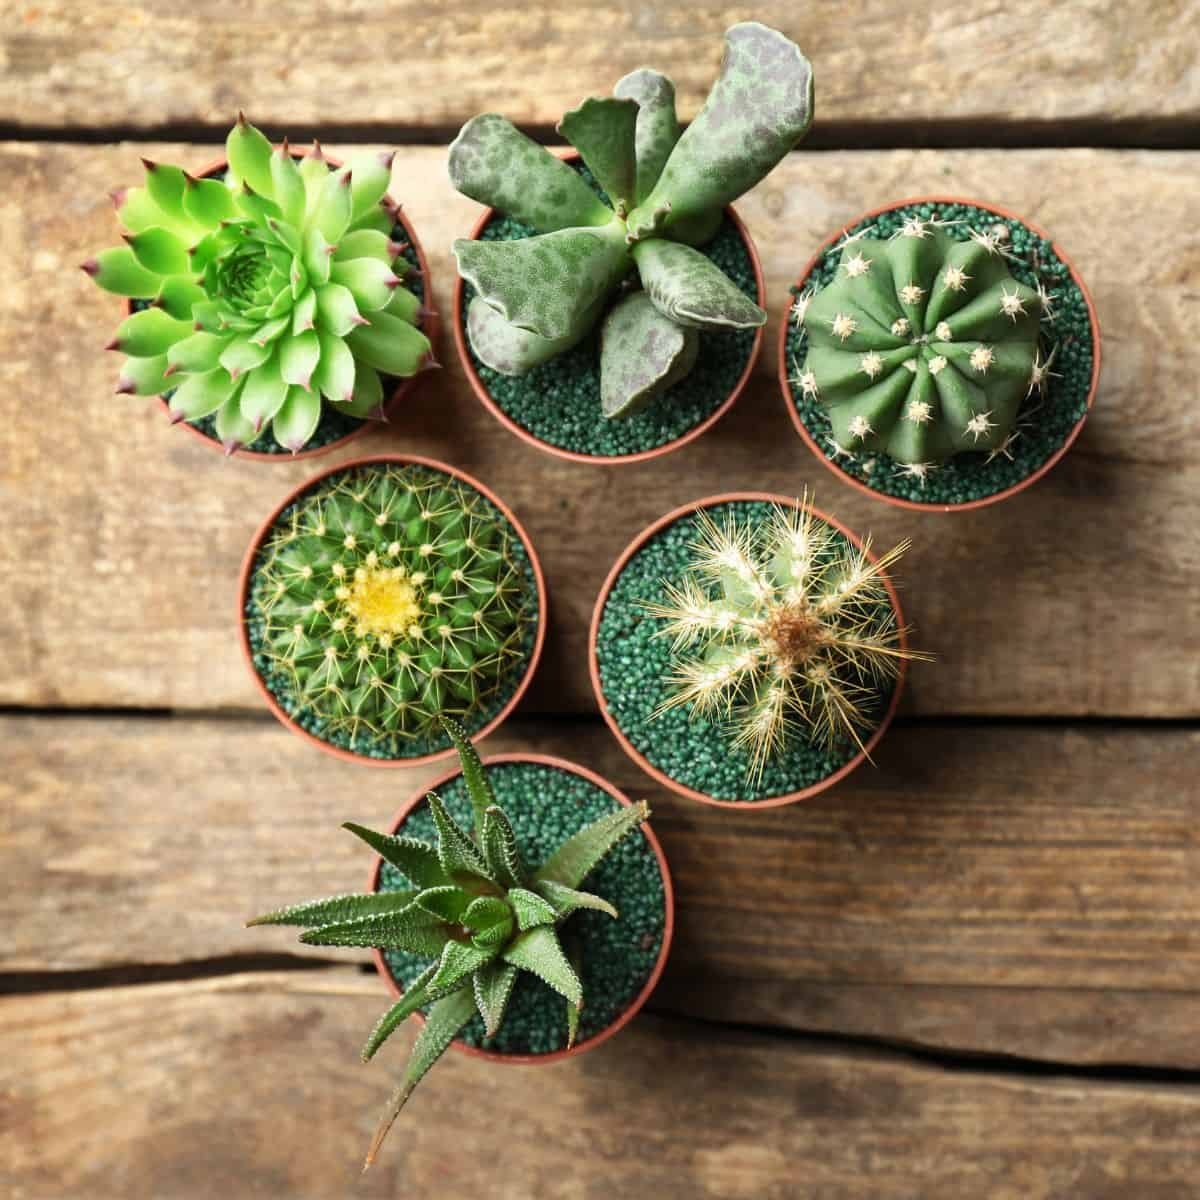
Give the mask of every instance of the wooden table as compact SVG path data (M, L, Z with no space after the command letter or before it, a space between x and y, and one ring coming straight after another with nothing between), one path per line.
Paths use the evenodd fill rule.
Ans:
M678 890L678 931L667 974L645 1013L616 1040L568 1065L501 1069L452 1053L422 1087L375 1172L353 1181L378 1106L411 1043L407 1030L368 1068L356 1052L386 996L362 957L301 948L288 931L243 930L244 917L286 899L360 887L367 861L336 823L381 823L431 771L359 770L303 746L264 713L239 658L233 627L236 566L256 522L313 464L229 462L168 425L153 403L112 396L116 361L100 352L118 309L74 268L117 233L106 191L139 175L138 156L202 165L239 106L272 135L397 146L394 192L422 234L443 312L453 283L449 245L478 212L444 180L444 141L474 111L500 109L549 141L558 113L644 61L676 74L683 114L693 114L716 67L721 29L750 8L658 3L241 4L28 0L0 4L0 278L5 614L0 666L4 761L0 791L0 1195L28 1198L436 1196L440 1198L881 1198L1151 1200L1200 1195L1200 788L1200 336L1200 1L1020 0L976 10L861 0L796 6L764 0L753 13L796 36L817 65L819 118L809 143L739 205L767 266L772 342L788 285L821 237L869 205L937 189L1007 205L1054 232L1091 286L1106 340L1102 390L1080 442L1043 483L996 508L953 517L904 513L855 494L821 469L789 428L768 352L736 410L697 443L664 460L614 470L559 462L519 443L478 406L445 338L446 371L424 383L402 419L353 449L418 451L457 463L492 486L528 525L548 572L553 620L540 675L522 708L485 747L563 752L650 801ZM904 604L938 663L919 667L877 765L816 800L784 811L717 812L650 787L599 722L584 666L586 620L606 568L631 535L668 508L713 491L750 487L795 494L809 485L823 507L885 542L911 535Z

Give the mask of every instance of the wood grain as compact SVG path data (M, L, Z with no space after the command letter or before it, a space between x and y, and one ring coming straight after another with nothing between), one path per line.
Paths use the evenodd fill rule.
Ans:
M344 0L314 6L299 0L240 6L216 0L129 0L117 5L91 0L43 0L9 4L0 32L0 60L7 76L0 121L28 126L145 128L229 123L240 107L282 132L325 125L453 129L477 111L501 111L515 120L548 128L589 93L607 94L623 72L649 64L675 77L682 115L694 115L716 73L723 30L737 19L755 18L782 29L800 43L816 66L820 125L890 123L912 138L927 123L1141 121L1156 127L1200 114L1196 51L1200 35L1200 6L1192 0L1155 0L1132 9L1113 0L1011 0L1001 8L955 9L867 0L794 5L778 0L750 4L698 6L679 0L634 4L586 0L569 6L457 0L433 8L387 0L370 5Z
M629 538L664 511L706 494L750 487L796 494L808 484L829 511L886 543L910 535L917 545L903 566L905 610L939 663L913 671L906 711L921 713L1189 716L1200 712L1199 463L1195 455L1200 344L1189 332L1200 260L1200 235L1192 219L1200 159L1183 153L1065 152L910 152L795 155L740 205L766 263L771 310L782 310L787 286L820 239L871 204L936 188L989 198L1042 222L1058 236L1094 290L1108 349L1097 408L1074 451L1043 483L997 508L953 517L899 512L834 482L791 431L768 353L736 410L702 440L665 460L617 468L591 468L555 460L513 439L472 398L447 338L446 369L414 395L405 418L361 441L360 451L417 451L457 463L493 486L528 525L547 570L552 610L547 651L527 711L594 710L584 667L586 626L601 579ZM316 466L228 461L168 424L155 403L111 395L117 363L99 350L117 318L117 301L95 289L74 265L116 237L105 189L137 175L139 154L199 165L210 151L169 146L44 146L0 144L0 164L11 184L0 201L0 382L9 398L0 498L9 523L0 558L9 593L7 635L0 644L0 703L43 706L258 707L233 637L236 569L261 515ZM466 230L478 207L450 192L440 149L406 149L397 157L396 188L429 250L439 306L449 308L451 239ZM1148 196L1154 196L1154 221L1134 220ZM1084 195L1104 196L1103 208L1078 203Z
M105 1200L259 1196L309 1200L345 1196L487 1196L491 1200L579 1200L614 1195L680 1200L780 1200L800 1196L834 1200L954 1200L985 1195L991 1200L1164 1200L1194 1196L1194 1143L1200 1096L1194 1087L1135 1086L949 1072L893 1055L871 1055L642 1017L617 1038L584 1057L556 1066L506 1067L450 1053L423 1082L372 1172L355 1179L374 1119L408 1048L411 1031L399 1032L370 1067L357 1062L357 1049L382 1005L375 981L346 971L256 974L218 980L6 999L0 1003L0 1042L11 1048L0 1060L0 1182L13 1197L105 1196Z
M1200 732L898 726L884 742L877 765L823 796L790 810L725 813L679 799L650 785L597 721L512 722L487 743L490 752L524 749L556 753L590 766L634 797L647 797L674 876L678 910L675 948L653 1007L726 1022L872 1035L940 1047L1075 1062L1200 1066L1200 799L1193 782ZM108 720L7 718L0 726L9 764L0 793L0 917L6 970L45 972L274 953L339 954L300 947L291 930L241 928L246 917L288 902L364 887L370 856L336 825L348 818L383 827L401 803L439 770L417 768L401 777L351 768L307 748L268 721Z

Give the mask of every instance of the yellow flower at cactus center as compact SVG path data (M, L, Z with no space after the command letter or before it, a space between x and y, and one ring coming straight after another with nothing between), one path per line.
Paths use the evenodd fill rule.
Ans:
M403 634L420 619L421 611L417 589L411 579L406 576L403 568L374 566L356 571L355 580L345 604L346 610L356 619L356 628L361 635L372 634L380 636Z

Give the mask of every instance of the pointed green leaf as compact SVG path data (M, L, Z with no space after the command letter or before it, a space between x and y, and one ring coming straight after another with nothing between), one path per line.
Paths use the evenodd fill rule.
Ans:
M561 921L579 909L585 909L603 912L615 919L619 916L617 909L606 900L591 893L580 891L548 879L537 881L533 886L537 893L554 907L558 920Z
M238 120L228 136L226 143L226 154L232 179L236 183L241 182L248 183L254 191L269 199L274 198L274 188L271 167L272 146L266 137L240 114Z
M269 221L282 221L282 210L266 195L261 194L244 180L238 190L232 193L236 209L257 226L269 226Z
M503 961L535 975L571 1002L578 1004L582 1001L582 986L564 953L556 933L551 925L542 925L521 933L502 953Z
M252 424L243 417L240 410L238 393L240 389L241 380L232 382L232 390L229 396L217 411L215 422L217 436L228 454L232 454L239 448L252 442L256 435Z
M384 151L360 153L351 158L341 170L349 174L351 178L351 224L356 223L377 207L386 194L391 180L391 166L395 152Z
M628 225L635 236L669 228L685 219L721 209L758 183L802 139L812 121L813 83L811 65L796 46L783 35L757 22L742 22L727 30L720 74L700 112L677 141L653 190L632 214Z
M361 1052L362 1061L367 1062L371 1060L380 1047L404 1020L426 1004L429 999L428 984L437 968L437 964L433 964L418 976L394 1005L383 1014L370 1035Z
M383 386L379 374L373 368L362 362L354 363L353 391L349 401L337 401L339 411L358 418L376 418L380 416L384 402Z
M305 224L310 222L322 194L325 183L331 173L331 169L320 148L319 144L315 142L312 149L300 160L299 169L305 184L306 194L306 203Z
M274 356L248 372L242 391L240 405L242 414L254 427L256 432L261 431L280 412L289 393L289 386L280 374L278 356Z
M391 299L393 289L399 285L399 280L387 264L374 257L340 260L335 257L330 270L330 280L347 288L355 298L359 312L365 313L384 308Z
M544 925L553 925L558 917L556 910L549 902L533 892L515 886L507 892L507 899L516 917L518 928L522 931Z
M128 297L149 299L156 296L162 283L161 276L143 267L128 245L102 251L94 258L83 264L83 268L98 286L111 293Z
M635 129L638 118L638 104L631 99L593 97L586 100L578 107L567 112L558 123L557 129L580 153L585 163L597 181L607 194L618 213L628 212L636 203Z
M440 718L440 724L457 751L460 761L463 777L472 806L472 831L476 844L482 847L483 818L486 811L497 803L495 795L479 757L465 730L458 722L443 714Z
M485 965L473 974L472 982L476 1006L485 1026L485 1037L493 1038L501 1026L518 972L518 967L507 964L493 962Z
M270 163L274 200L279 205L285 222L290 226L299 227L304 222L306 198L305 184L298 167L289 151L282 145L272 152Z
M361 839L404 876L416 887L421 890L446 884L451 882L441 867L435 849L413 838L400 835L386 835L352 822L346 822L341 827Z
M303 449L315 434L321 418L321 400L319 394L296 386L291 386L282 405L272 419L272 431L278 444L296 453Z
M498 950L508 943L515 930L515 922L510 914L498 923L487 928L472 934L471 942L481 948Z
M143 160L146 170L146 191L158 208L175 223L186 225L191 222L185 211L183 201L186 188L186 177L181 168L168 164L152 163L147 160Z
M687 376L695 362L699 347L699 337L695 329L678 324L662 314L645 291L636 291L627 295L609 310L601 329L601 411L609 418L629 416L641 410L657 396Z
M453 246L461 276L510 323L551 340L576 334L596 303L609 295L629 270L631 263L620 222L616 221L602 228L572 228L516 241L494 242L458 239Z
M169 411L175 419L194 421L217 412L229 403L236 403L236 396L240 388L240 381L234 381L223 368L218 367L206 372L186 376L175 388L168 401Z
M444 991L466 980L475 970L496 957L498 949L482 949L472 944L449 941L443 949L438 969L431 982L431 988Z
M323 331L316 334L318 341L318 358L312 376L312 383L324 397L334 402L347 403L353 399L356 369L353 355L343 339Z
M280 344L279 353L280 372L284 380L307 391L311 390L310 381L320 357L320 343L318 335L315 331L310 330L296 335L290 335L283 338Z
M396 912L408 907L418 894L414 891L394 891L339 895L286 907L255 918L247 922L247 927L262 925L285 925L311 927L338 923L363 917Z
M335 261L351 260L357 258L375 258L390 266L396 259L395 245L386 234L374 229L356 229L346 234L338 243L334 256Z
M451 924L456 924L460 922L470 902L470 898L459 886L448 884L425 889L418 894L417 903L427 912Z
M292 320L288 317L284 316L260 325L249 337L253 345L266 347L277 339L289 328Z
M573 1002L569 1000L566 1003L567 1012L568 1032L567 1048L569 1049L575 1045L578 1035L579 1022L582 1008L582 1002ZM573 969L577 976L581 977L582 955L582 948L578 938L572 938L567 949L567 955Z
M336 249L324 237L318 228L310 228L305 231L302 252L302 260L310 282L314 288L319 288L328 283L331 269L331 265Z
M323 186L320 198L311 221L329 243L336 244L346 231L350 223L352 214L352 177L343 171L330 175Z
M181 222L174 220L156 204L145 187L133 187L114 194L114 199L118 218L122 226L132 232L139 232L155 226L163 226L182 236L186 236L190 227Z
M366 1167L373 1163L386 1136L413 1090L428 1071L475 1013L475 1003L472 988L464 988L438 1001L430 1011L425 1025L416 1041L402 1081L389 1100L372 1140L366 1160Z
M293 310L291 321L291 329L294 334L298 335L315 328L316 308L316 293L310 287L298 300Z
M680 128L676 114L674 84L669 78L653 70L641 68L623 77L614 88L614 96L635 100L638 106L635 131L636 185L634 203L640 203L653 189L671 152L680 136Z
M379 914L358 918L307 930L299 939L305 944L354 947L393 948L428 957L439 956L453 927L417 906L412 905L397 912Z
M419 325L421 318L421 301L416 295L403 286L397 286L392 289L392 294L383 311L413 325Z
M134 313L128 317L118 326L112 348L130 356L139 358L152 357L165 353L174 343L191 335L193 331L192 323L176 320L160 308L153 307Z
M427 799L438 834L438 858L445 873L453 881L480 879L488 880L494 883L484 861L468 837L451 818L440 798L430 792Z
M356 327L346 337L346 341L356 358L386 374L402 377L411 377L420 369L430 351L430 344L427 337L413 326L402 320L377 310L370 315L370 325Z
M244 334L236 337L222 350L219 361L222 366L235 378L242 373L250 371L261 366L273 357L274 351L270 343L261 343L255 340L256 335Z
M315 288L317 320L322 329L338 337L344 337L363 323L353 296L347 288L334 282Z
M508 376L520 376L578 344L590 331L595 318L582 319L573 333L558 339L546 339L513 325L481 297L475 295L468 306L467 331L470 344L477 357L488 367ZM599 305L593 311L598 313Z
M649 817L650 811L646 801L629 806L623 805L617 810L602 817L564 842L534 874L534 882L548 880L571 887L577 887L598 862L624 837Z
M165 354L146 358L126 358L123 363L116 390L117 394L131 394L140 396L161 395L173 386L171 379L163 374L169 365Z
M205 301L207 293L189 277L180 275L165 279L154 301L155 305L161 308L177 320L191 321L194 306Z
M224 182L214 179L195 179L187 177L182 201L184 211L188 217L203 228L210 229L235 216L236 210L231 192Z
M461 914L461 923L475 933L483 932L511 919L512 911L506 901L494 896L479 896L472 900Z
M222 336L203 332L197 332L173 344L167 352L167 363L179 371L190 373L198 373L210 371L219 366L220 356L232 339L227 335Z
M482 828L483 832L482 847L485 859L494 875L504 887L509 888L523 885L526 880L526 872L514 833L506 815L498 805L487 809L483 817Z
M493 206L544 234L572 226L603 226L614 216L574 169L517 130L507 119L495 114L482 114L467 122L449 148L448 171L452 185L461 193L485 205Z
M751 329L764 325L768 315L706 256L693 248L659 238L655 238L635 244L633 254L644 288L658 310L677 324L701 328Z

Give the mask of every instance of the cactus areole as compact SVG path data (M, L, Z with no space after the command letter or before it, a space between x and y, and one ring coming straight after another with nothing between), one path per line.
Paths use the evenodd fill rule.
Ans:
M612 97L592 97L564 116L557 129L574 146L610 202L606 204L572 168L532 141L501 116L486 113L467 122L449 150L449 174L455 189L536 229L536 236L514 241L457 240L453 246L460 273L476 292L467 312L467 336L478 359L501 374L519 376L559 355L599 327L602 413L608 418L633 414L691 372L702 332L759 328L767 314L695 247L713 238L725 207L766 176L806 133L812 120L813 80L809 63L788 38L753 21L729 29L719 76L697 118L681 133L670 79L643 68L618 81Z
M125 355L117 392L165 397L172 421L207 422L229 454L271 436L281 449L296 454L313 444L324 417L349 430L365 419L385 416L385 379L410 378L434 363L427 334L418 327L432 316L406 281L420 274L405 257L410 247L394 239L400 212L387 196L392 154L362 154L339 168L318 147L299 157L284 143L276 148L242 116L228 137L222 173L194 177L177 167L146 161L145 185L113 194L126 245L97 254L83 268L101 288L128 298L130 311L107 347Z
M325 750L372 765L407 765L451 752L440 720L453 716L474 738L491 730L510 711L531 678L541 648L545 607L544 583L531 546L513 516L475 480L431 459L365 459L324 473L288 497L259 530L244 559L239 610L243 649L264 697L279 720Z

